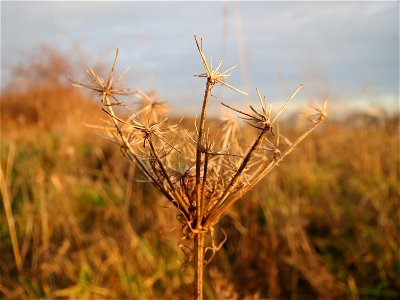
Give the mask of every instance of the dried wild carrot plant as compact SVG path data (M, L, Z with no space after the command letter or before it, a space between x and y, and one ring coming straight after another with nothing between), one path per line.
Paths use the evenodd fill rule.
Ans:
M92 69L88 70L89 83L73 83L78 87L83 87L97 92L101 98L104 112L110 117L111 126L104 128L112 141L119 145L123 153L142 173L145 178L156 187L177 210L178 219L182 226L182 239L179 245L187 257L187 261L193 263L195 271L194 288L194 299L203 299L203 268L213 257L227 239L225 232L223 241L217 241L214 227L223 213L242 197L286 157L301 141L321 124L327 116L326 107L313 106L307 116L312 122L310 128L292 142L281 136L276 122L287 106L301 89L302 85L298 87L275 116L271 116L271 107L256 88L260 107L257 109L250 104L250 111L243 111L224 103L222 105L234 112L256 132L256 136L251 144L243 147L235 137L239 128L232 119L225 120L222 126L223 131L218 134L212 135L206 121L208 102L213 88L217 83L242 94L247 94L225 82L234 67L221 71L222 59L215 69L212 65L212 56L209 64L203 51L202 44L194 35L197 48L206 72L194 76L206 79L205 89L199 123L195 122L195 130L192 132L176 124L171 124L165 114L165 103L154 101L143 92L135 92L146 105L134 113L119 97L135 94L131 90L120 87L120 83L127 69L117 79L113 76L118 57L118 49L110 72L106 81L95 73ZM125 115L116 113L116 106L128 109ZM280 145L280 139L285 139L285 147ZM188 246L186 242L192 242L192 246Z

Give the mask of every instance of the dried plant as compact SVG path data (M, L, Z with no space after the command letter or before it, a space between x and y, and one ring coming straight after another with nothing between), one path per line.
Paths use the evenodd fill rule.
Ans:
M162 115L165 110L165 104L157 100L151 100L151 96L141 92L136 93L144 104L141 109L133 113L119 97L132 95L131 90L120 87L120 82L127 70L115 81L114 72L118 57L118 49L107 82L91 69L87 71L90 83L74 83L75 86L87 88L100 94L104 112L110 117L113 127L104 127L110 139L119 145L123 154L141 171L146 180L153 184L177 210L178 219L182 226L182 239L179 246L185 254L188 262L193 263L195 268L194 295L195 299L203 299L203 267L211 260L227 239L223 231L224 238L218 242L214 227L225 211L241 198L287 156L301 141L321 124L327 116L326 107L314 106L308 116L312 123L309 129L292 142L280 135L276 122L287 106L301 89L301 84L275 116L271 116L271 107L257 89L260 107L257 111L251 104L249 113L223 103L222 105L234 112L256 131L255 139L246 147L241 146L236 137L239 128L235 120L228 118L224 121L221 132L214 135L210 133L210 128L206 126L206 118L208 103L213 87L217 84L225 86L241 94L247 94L226 82L233 67L221 72L222 59L214 70L212 63L212 56L208 64L201 42L194 36L198 51L201 57L205 72L195 76L207 79L199 123L195 122L195 131L182 129L178 124L171 124L166 116ZM128 109L124 117L116 114L115 106L120 106ZM286 142L284 148L279 144L282 139ZM276 138L276 143L271 142Z

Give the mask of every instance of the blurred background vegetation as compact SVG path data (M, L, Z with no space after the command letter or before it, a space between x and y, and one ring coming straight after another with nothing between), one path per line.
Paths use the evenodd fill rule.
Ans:
M10 84L2 90L0 104L1 127L0 154L2 181L0 212L0 295L6 299L47 298L79 298L184 299L191 297L193 272L190 267L182 268L184 256L178 246L180 234L175 212L150 184L137 181L138 173L120 153L120 149L107 141L86 124L100 124L104 117L99 104L91 97L72 87L67 78L81 78L67 61L54 50L44 47L39 57L30 64L16 68ZM206 269L205 296L212 299L395 299L400 297L399 222L399 115L383 111L373 116L359 111L339 119L331 118L314 134L301 144L287 160L223 217L220 226L227 232L228 241ZM15 224L16 243L12 241L9 223L10 215L5 216L8 201ZM281 125L294 137L299 130L293 120ZM184 121L193 125L193 120L189 118Z

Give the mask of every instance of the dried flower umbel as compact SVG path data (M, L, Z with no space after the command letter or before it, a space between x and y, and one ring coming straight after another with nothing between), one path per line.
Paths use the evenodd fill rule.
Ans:
M218 243L214 228L222 214L263 178L289 154L299 143L326 119L326 102L323 108L315 105L308 116L313 125L292 143L280 135L279 129L273 130L278 119L289 103L301 89L301 84L275 116L271 117L271 107L257 89L260 106L259 111L250 105L250 112L245 112L224 103L221 104L237 114L252 128L257 131L253 142L242 148L235 135L239 129L235 120L227 118L222 127L223 131L214 135L210 134L210 128L206 128L206 118L208 103L213 88L217 83L227 87L241 94L246 94L226 82L233 67L225 71L220 71L223 61L213 70L211 57L209 65L201 44L195 35L195 41L204 66L205 72L195 76L206 79L205 89L199 123L195 123L195 130L192 132L177 125L171 125L167 117L160 114L166 110L165 103L158 101L152 101L150 96L142 92L136 93L145 105L135 113L129 112L125 117L117 116L113 106L128 107L118 98L134 94L129 90L118 86L126 71L115 81L114 72L118 57L118 49L112 67L106 82L91 69L87 71L90 83L74 83L75 86L87 88L100 94L103 109L111 119L113 127L105 127L110 138L121 147L123 154L140 169L146 180L150 182L176 207L178 218L182 225L182 239L179 246L186 255L188 262L193 262L195 270L194 295L195 299L203 299L203 268L213 257L227 239L226 234ZM280 139L284 140L285 147L280 146ZM187 242L193 241L192 248Z

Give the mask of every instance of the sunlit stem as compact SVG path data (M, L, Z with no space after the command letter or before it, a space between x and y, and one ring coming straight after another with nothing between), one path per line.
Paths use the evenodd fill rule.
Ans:
M203 134L205 125L206 115L208 103L209 98L213 84L208 77L205 91L198 132L197 148L196 153L196 226L197 232L194 239L195 261L195 299L203 299L203 278L204 256L204 233L202 230L202 220L204 208L204 203L202 195L200 172L201 174L201 166Z

